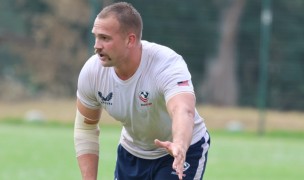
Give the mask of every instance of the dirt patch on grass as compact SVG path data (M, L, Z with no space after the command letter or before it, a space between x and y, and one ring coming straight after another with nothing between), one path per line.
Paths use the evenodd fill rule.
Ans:
M255 109L251 108L229 108L205 106L199 106L198 110L205 119L205 121L208 127L216 129L239 128L246 130L252 131L256 131L259 127L261 123L264 124L265 130L287 130L304 131L304 112L297 112L293 111L287 112L273 111L269 110L262 113Z
M39 112L45 120L52 121L73 122L75 113L75 100L65 99L57 100L53 99L53 100L26 101L15 103L6 103L0 102L0 119L13 118L26 118L27 115L32 112ZM208 106L198 106L198 110L204 119L209 129L224 129L241 130L256 131L259 125L261 117L260 113L256 109L250 108L228 108ZM304 131L304 112L290 112L270 111L266 111L263 117L265 118L265 130L287 130ZM100 122L107 124L120 124L116 121L105 112L104 111Z

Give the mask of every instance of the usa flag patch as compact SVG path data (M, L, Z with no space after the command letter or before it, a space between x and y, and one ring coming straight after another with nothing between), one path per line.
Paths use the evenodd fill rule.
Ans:
M189 82L190 81L187 80L183 81L177 82L177 85L180 86L189 86Z

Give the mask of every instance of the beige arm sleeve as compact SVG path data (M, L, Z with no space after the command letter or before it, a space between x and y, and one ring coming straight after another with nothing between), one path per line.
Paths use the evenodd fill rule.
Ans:
M74 143L77 157L84 154L95 154L99 157L99 134L100 132L98 123L93 123L91 124L85 123L85 118L77 109L76 115L74 129Z

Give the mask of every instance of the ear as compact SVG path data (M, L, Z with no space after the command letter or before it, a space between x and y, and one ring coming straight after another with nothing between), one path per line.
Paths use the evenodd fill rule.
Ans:
M129 47L133 47L136 43L136 35L132 33L131 32L128 36L127 41L127 46Z

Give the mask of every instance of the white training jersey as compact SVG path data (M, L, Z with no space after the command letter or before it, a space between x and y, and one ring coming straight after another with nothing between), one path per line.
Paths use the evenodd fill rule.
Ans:
M142 41L142 55L140 64L137 70L133 76L127 80L121 80L116 74L113 67L103 67L98 56L94 55L86 62L79 75L77 96L82 103L87 107L93 109L101 108L107 111L112 117L121 122L123 126L121 134L120 143L128 152L138 157L146 159L155 159L168 154L163 148L159 148L154 144L154 140L158 139L162 141L172 141L172 121L166 109L166 102L175 95L181 93L194 93L191 77L186 64L182 57L172 50L167 47L154 43ZM195 110L195 123L191 145L202 138L206 132L206 128L203 120L199 115Z

